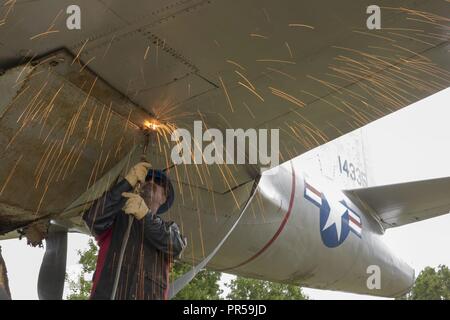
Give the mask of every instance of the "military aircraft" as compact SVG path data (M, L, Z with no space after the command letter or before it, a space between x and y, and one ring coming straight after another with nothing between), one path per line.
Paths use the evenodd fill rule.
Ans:
M215 0L138 0L131 2L115 0L4 0L0 10L0 160L0 240L24 236L32 246L47 242L37 288L41 299L62 298L68 232L88 233L80 215L144 154L154 167L165 169L174 181L177 200L166 216L180 225L190 242L181 260L195 265L214 252L206 268L244 276L311 287L391 297L406 293L414 282L414 271L384 245L382 234L388 229L450 212L449 178L373 187L364 165L364 141L356 130L373 121L448 87L450 83L449 37L450 31L449 2L444 0L382 1L377 7L373 1ZM266 170L257 164L173 164L171 133L177 128L193 129L194 120L201 120L206 128L279 129L279 154L282 165ZM302 161L311 149L320 155L313 157L322 170L308 171ZM368 278L379 271L382 285L371 287ZM342 189L340 179L346 179L352 187Z

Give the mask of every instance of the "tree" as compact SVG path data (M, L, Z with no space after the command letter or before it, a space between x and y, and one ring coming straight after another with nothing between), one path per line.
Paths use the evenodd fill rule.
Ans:
M78 254L80 258L79 263L82 268L80 273L76 276L75 280L70 279L66 273L66 281L68 281L70 293L67 297L68 300L84 300L89 299L92 286L92 275L95 270L97 259L98 249L92 238L88 242L88 247L85 251L78 250Z
M222 293L219 282L221 277L221 273L207 270L202 270L204 271L199 272L195 278L172 299L177 300L219 300ZM185 263L178 262L174 264L171 276L172 281L181 276L192 268L192 266Z
M283 284L261 280L250 279L238 276L237 278L233 279L230 283L226 285L231 291L227 296L228 299L237 300L248 300L252 299L261 300L305 300L309 297L305 295L300 287L295 285Z
M413 300L450 300L450 271L448 267L444 265L440 265L436 268L427 267L423 270L421 272L415 281L414 285L409 293L402 297L402 299Z

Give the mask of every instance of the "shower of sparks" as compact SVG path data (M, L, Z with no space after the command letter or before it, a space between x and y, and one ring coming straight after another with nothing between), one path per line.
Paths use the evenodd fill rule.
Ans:
M263 102L264 102L264 98L258 93L257 93L255 89L250 87L247 85L239 81L238 84L242 86L252 93L259 99Z
M293 52L291 48L291 47L288 42L285 42L285 45L288 51L290 58L293 59L294 57Z
M246 69L242 66L236 62L232 60L226 60L226 62L231 64L239 68L244 71L246 71Z
M1 18L0 19L0 26L1 26L7 23L6 22L10 13L13 9L17 1L18 0L7 0L3 5L3 7L8 7L8 8L5 13L3 17Z
M84 70L88 65L90 63L95 59L95 57L91 57L93 58L90 58L87 62L83 64L79 71L80 73L84 71Z
M249 86L254 90L255 90L255 86L251 83L249 79L246 77L240 72L236 70L235 69L235 73L239 75L248 85Z
M41 33L31 37L30 40L34 40L40 37L43 37L50 34L54 33L58 33L60 31L58 30L53 30L53 29L55 26L56 21L61 14L62 14L63 10L60 10L48 28L45 32Z
M0 196L2 195L8 184L15 172L17 167L22 159L23 158L23 154L19 156L19 157L16 161L13 167L7 177L1 189L0 190Z
M80 57L82 53L82 52L89 40L90 39L86 39L78 51L76 55L72 61L71 65L73 65L77 60L78 62Z
M234 112L233 106L229 95L225 84L222 78L222 77L219 76L219 79L223 90L226 96L226 98L231 110L231 112Z
M248 34L252 37L264 39L269 39L268 37L260 34L250 33L252 34Z
M40 37L43 37L47 35L55 33L59 33L59 30L49 30L44 32L43 32L34 36L30 37L30 40L32 40L36 39Z
M271 87L268 88L270 89L272 94L277 96L290 102L302 108L305 107L306 104L302 101L297 98L278 89Z
M289 23L289 27L301 27L311 29L316 29L313 26L304 24L295 23L291 23L290 25Z
M189 237L193 263L207 254L211 237L204 215L206 207L219 225L223 223L223 211L217 189L230 190L227 197L229 207L240 208L243 189L239 189L241 168L236 165L218 165L214 167L205 164L173 165L170 158L171 134L178 128L200 117L206 129L219 127L230 128L237 126L234 121L249 121L249 126L261 121L260 106L275 108L279 105L288 107L284 122L279 124L282 134L296 143L292 148L287 141L281 140L280 159L286 161L305 151L320 145L355 128L360 127L386 114L418 100L426 94L449 86L450 72L432 60L427 50L449 40L450 34L449 19L435 14L403 8L385 8L401 14L408 21L407 28L392 26L376 32L353 30L353 37L364 37L367 46L350 48L335 46L327 48L337 52L324 67L325 73L314 73L313 67L303 73L294 60L294 55L301 58L305 52L300 42L285 38L278 39L280 52L260 51L257 56L246 59L237 52L221 57L221 70L216 92L223 92L226 97L219 102L227 109L221 113L206 99L205 105L199 104L191 108L182 103L174 103L177 97L148 101L148 108L154 116L142 120L141 127L156 133L150 159L165 168L174 179L180 205L192 209L190 220L175 210L169 212ZM61 114L61 97L67 95L67 84L49 82L45 75L45 65L54 56L41 60L36 65L24 59L16 84L17 88L23 87L11 104L15 106L21 104L20 108L9 108L7 113L16 112L17 127L5 148L19 148L18 143L23 141L26 131L39 125L38 150L32 172L32 186L38 198L36 212L45 211L51 193L78 178L83 178L83 188L89 189L120 159L128 160L127 168L133 165L131 156L125 157L131 146L137 145L135 115L133 109L120 116L116 110L116 102L99 102L93 95L97 79L86 78L78 85L83 91L64 118ZM251 207L252 219L267 220L264 200L259 193ZM142 64L150 57L157 65L166 43L157 39L155 54L150 54L150 45L144 50ZM272 49L275 37L270 34L249 33L248 29L240 36L269 40L257 42ZM86 69L95 56L82 65L80 58L89 40L85 39L71 64L79 63L79 73L86 74ZM23 158L23 153L13 165L0 190L0 196L4 193ZM30 40L41 39L58 31L53 29L59 13L47 31L33 36ZM310 116L317 104L328 118L321 122ZM103 58L114 49L113 43L116 39L114 34L109 40L105 38ZM257 104L246 103L241 92L245 92L246 100L249 92L258 99ZM124 83L128 82L127 92L134 94L135 79L122 79ZM16 0L8 0L4 5L10 5L0 24L4 24ZM288 27L315 30L313 26L291 22ZM228 42L214 40L215 49L226 50ZM188 82L188 96L194 101L196 93ZM265 18L262 23L272 23L267 11L263 9ZM262 56L285 58L289 60L257 59ZM93 199L99 195L100 189L91 195ZM139 248L134 248L136 256L141 256ZM227 77L233 72L234 82ZM202 149L195 142L194 150ZM143 66L140 70L144 83ZM35 57L35 52L29 51L29 55ZM281 25L286 29L287 20Z
M144 60L146 60L150 49L150 46L147 46L146 50L144 54Z
M146 120L144 123L144 127L152 131L156 132L162 136L170 136L176 129L176 125L172 123L167 122L163 123L160 121L156 119L152 119L150 120Z
M297 63L293 61L282 60L272 59L258 59L255 61L259 62L263 62L276 63L288 64L292 64L293 65Z

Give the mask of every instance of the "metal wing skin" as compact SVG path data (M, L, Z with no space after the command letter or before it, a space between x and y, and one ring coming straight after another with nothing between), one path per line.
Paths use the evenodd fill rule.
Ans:
M87 232L80 220L80 213L139 160L143 142L141 129L145 122L156 120L173 128L192 130L195 119L203 122L203 128L232 129L280 129L280 164L449 86L450 81L448 0L383 1L380 30L370 30L366 27L368 0L317 1L221 0L136 0L131 3L117 0L39 1L7 0L0 9L0 149L0 232L3 238L18 236L14 231L35 222L52 220L70 230ZM233 218L250 195L252 183L260 173L260 164L173 165L170 155L173 145L167 132L159 132L153 140L146 156L155 168L165 168L174 181L177 202L167 217L178 221L190 241L186 255L196 261L207 254L228 220ZM67 29L67 7L78 4L81 15L81 30ZM262 215L262 221L278 225L283 217Z

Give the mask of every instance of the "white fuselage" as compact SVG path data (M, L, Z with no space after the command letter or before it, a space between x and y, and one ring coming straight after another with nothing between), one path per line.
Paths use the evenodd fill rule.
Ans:
M383 230L367 207L362 204L358 206L330 182L318 177L309 177L292 161L262 175L259 182L257 193L242 221L219 256L213 262L212 266L217 269L232 273L281 282L298 284L303 286L391 297L397 296L407 291L414 283L414 270L395 256L391 252L382 241Z

